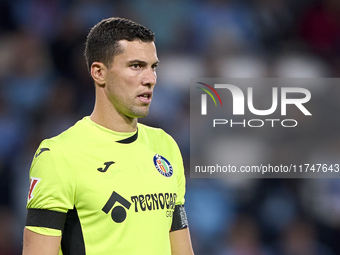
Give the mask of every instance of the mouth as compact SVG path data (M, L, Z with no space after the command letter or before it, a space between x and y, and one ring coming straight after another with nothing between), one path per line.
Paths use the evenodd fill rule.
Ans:
M152 96L152 92L146 92L144 93L143 93L137 96L139 100L143 102L143 103L147 103L147 104L151 103Z

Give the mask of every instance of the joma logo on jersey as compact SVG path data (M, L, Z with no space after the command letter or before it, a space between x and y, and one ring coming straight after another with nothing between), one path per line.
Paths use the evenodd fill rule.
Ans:
M131 201L135 206L135 212L157 210L161 209L162 210L167 209L166 216L168 217L172 217L172 213L175 207L176 200L177 196L176 193L155 193L151 194L131 196ZM131 203L123 197L114 191L113 192L109 199L102 209L107 215L111 210L111 217L114 222L119 223L123 222L127 217L127 211L125 211L130 209ZM121 204L114 207L117 202Z
M108 162L104 162L105 167L103 168L101 167L96 169L100 172L105 173L111 165L115 163L116 162L110 161Z

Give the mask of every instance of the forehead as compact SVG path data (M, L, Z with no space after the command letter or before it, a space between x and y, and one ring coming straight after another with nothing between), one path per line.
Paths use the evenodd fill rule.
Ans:
M158 61L156 49L154 42L143 42L139 40L130 41L124 40L117 41L120 45L122 52L122 53L115 56L114 59L124 60L129 61L134 60L138 60L153 63Z

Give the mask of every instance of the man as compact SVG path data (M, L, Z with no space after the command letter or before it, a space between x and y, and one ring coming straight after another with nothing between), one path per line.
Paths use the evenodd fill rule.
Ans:
M102 21L92 28L86 42L85 55L90 73L95 83L96 99L94 109L90 117L86 117L58 136L43 141L34 157L30 172L30 187L27 206L28 210L26 227L24 231L23 255L77 254L105 255L112 254L158 254L193 254L184 207L185 179L182 158L176 143L164 131L137 123L138 118L145 117L148 113L156 80L156 69L158 62L153 33L148 29L129 20L118 18L111 18Z

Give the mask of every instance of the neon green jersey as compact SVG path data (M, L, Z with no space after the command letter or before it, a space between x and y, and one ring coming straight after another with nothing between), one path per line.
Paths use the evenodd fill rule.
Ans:
M123 133L115 132L98 125L91 121L89 117L86 117L60 135L43 141L38 149L31 166L30 175L31 182L27 205L28 211L27 228L35 232L46 235L58 236L62 235L62 241L60 254L88 254L92 255L125 254L171 254L169 235L172 222L172 215L175 205L184 204L185 180L182 158L178 147L174 140L162 130L139 124L137 132L133 133Z

